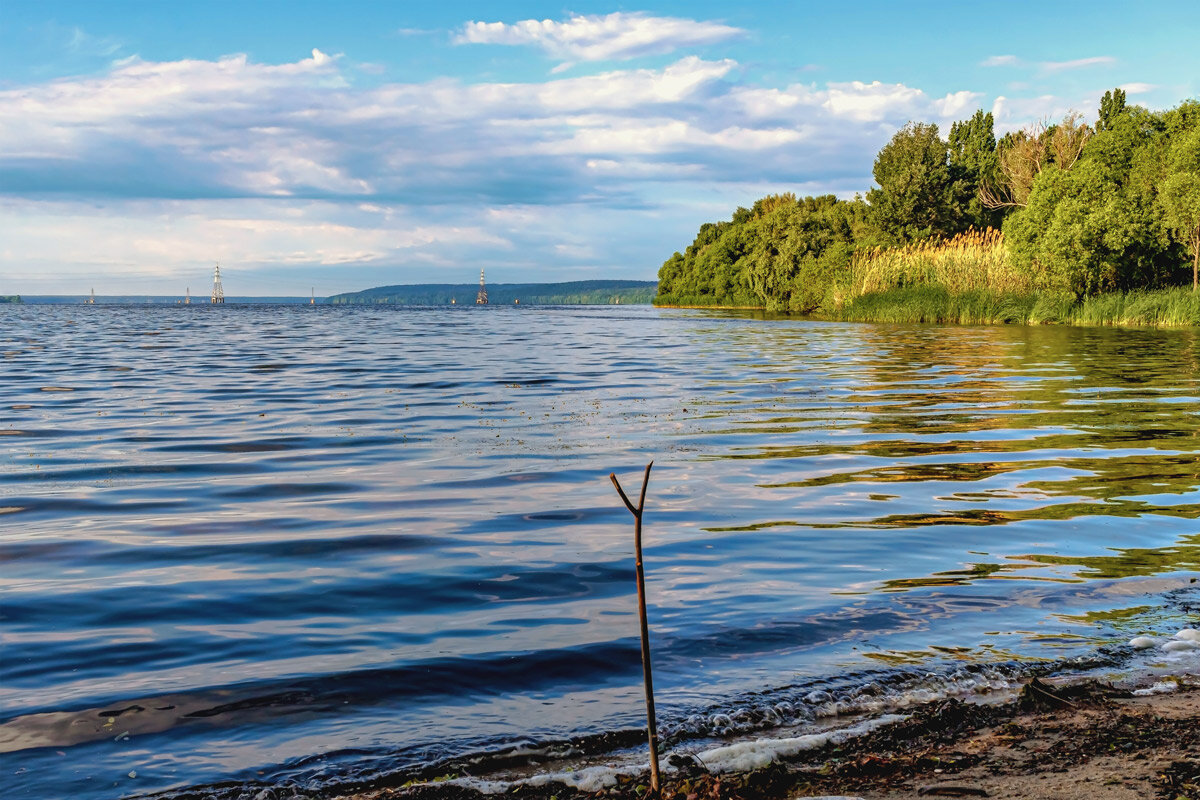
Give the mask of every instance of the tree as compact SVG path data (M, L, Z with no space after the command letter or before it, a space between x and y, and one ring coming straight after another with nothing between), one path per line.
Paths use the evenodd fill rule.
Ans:
M1040 288L1069 291L1079 296L1111 291L1159 287L1174 284L1179 278L1178 249L1171 239L1154 191L1160 181L1142 179L1139 174L1157 172L1154 155L1162 140L1161 124L1141 109L1121 113L1106 130L1091 137L1076 117L1070 117L1060 125L1038 137L1045 147L1023 208L1009 216L1003 227L1014 262L1030 270Z
M1123 89L1117 88L1106 92L1101 101L1096 128L1097 132L1111 129L1118 116L1126 111L1126 94Z
M1082 154L1085 146L1093 131L1083 122L1080 114L1071 111L1061 122L1046 132L1048 152L1054 163L1063 171L1069 171Z
M1175 231L1178 238L1189 248L1192 258L1193 291L1200 287L1200 126L1176 137L1170 148L1168 159L1168 172L1160 190L1159 199L1167 225Z
M996 144L993 113L978 110L969 120L952 124L948 140L950 174L953 185L952 192L955 209L964 227L973 226L979 228L998 227L1002 219L1002 213L995 209L989 209L984 205L980 196L980 187L995 183L997 169Z
M760 306L775 310L807 312L819 306L830 290L837 274L848 266L857 236L864 227L865 205L859 201L844 202L831 195L798 199L792 192L761 198L751 209L739 208L730 221L702 225L693 243L682 253L675 253L661 266L656 302L663 304L696 305Z
M980 198L988 209L1019 208L1027 206L1036 180L1050 164L1054 164L1064 171L1070 170L1082 154L1092 132L1077 113L1070 113L1057 125L1048 127L1042 122L1006 135L997 146L997 165L994 183L983 183L980 188Z
M948 146L940 137L937 125L908 122L879 153L875 161L873 173L879 188L870 190L867 195L875 223L882 232L898 242L907 242L955 233L953 209L950 199L951 179L948 161Z

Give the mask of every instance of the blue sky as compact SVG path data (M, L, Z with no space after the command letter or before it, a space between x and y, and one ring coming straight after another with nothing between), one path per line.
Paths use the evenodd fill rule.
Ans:
M229 294L328 294L390 283L471 282L482 265L493 282L619 277L653 279L664 258L688 245L698 226L775 191L851 196L870 187L873 155L910 118L947 125L979 108L994 111L1000 132L1077 110L1091 120L1103 91L1122 85L1132 102L1163 109L1200 94L1200 11L1194 2L1120 3L767 3L655 2L624 4L321 2L274 1L68 2L0 1L0 294L87 293L201 293L219 259Z

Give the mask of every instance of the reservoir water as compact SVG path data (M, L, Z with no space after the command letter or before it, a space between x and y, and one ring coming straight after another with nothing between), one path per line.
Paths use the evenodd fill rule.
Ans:
M746 732L803 727L852 710L886 710L919 698L998 688L1036 668L1142 668L1160 657L1133 654L1129 638L1196 625L1200 598L1200 331L853 325L641 307L556 307L0 306L0 780L6 798L94 800L150 794L248 799L278 787L303 796L371 781L460 771L464 757L568 742L600 761L639 742L642 710L631 523L607 476L615 471L631 493L653 459L644 528L650 619L661 729L668 749Z

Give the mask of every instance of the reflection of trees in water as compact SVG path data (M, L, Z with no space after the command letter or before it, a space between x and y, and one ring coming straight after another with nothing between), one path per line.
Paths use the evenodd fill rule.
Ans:
M1179 538L1173 546L1162 548L1116 548L1112 550L1115 555L1095 556L1066 556L1050 554L1033 554L1017 557L1038 564L1075 567L1074 574L1086 579L1106 579L1147 576L1183 570L1200 570L1200 534L1193 534Z
M1170 399L1200 393L1200 333L1194 330L1154 330L1062 327L828 326L725 327L713 321L713 347L721 347L739 368L696 387L702 395L691 404L711 411L720 433L801 433L815 422L868 434L891 434L905 437L991 431L1022 431L1011 444L994 444L1012 450L1068 444L1071 436L1088 437L1074 442L1082 448L1104 444L1094 440L1094 429L1126 429L1112 434L1155 439L1166 429L1194 431L1197 425L1185 425L1188 405ZM875 442L858 444L864 450L893 448L958 449L980 445L966 436L968 442ZM1049 429L1061 430L1062 442L1030 439ZM792 457L800 453L762 448L765 457ZM757 448L729 452L730 457L752 457Z
M1200 487L1200 462L1194 454L1164 453L1105 458L1090 456L1063 456L1025 461L931 462L880 467L822 475L798 481L763 484L764 488L807 488L846 484L919 484L927 482L977 482L998 476L1043 470L1068 471L1071 475L1052 480L1032 480L1010 487L970 492L957 492L944 497L930 498L931 502L986 502L992 499L1063 497L1084 497L1107 502L1150 496L1191 493ZM898 447L874 450L869 455L900 458L931 454L916 448ZM965 453L980 449L1021 451L1017 442L987 442L975 447L965 447L952 452ZM1122 507L1134 507L1141 513L1155 513L1157 506L1126 502L1104 507L1107 514L1118 513ZM1194 437L1191 431L1168 431L1163 438L1184 439L1189 447ZM848 524L889 524L894 517L882 517ZM1035 518L1057 518L1044 513ZM1162 508L1177 509L1181 506L1170 505ZM900 487L890 486L890 490L899 491Z
M1200 350L1197 331L1048 327L976 328L872 326L863 343L877 355L871 360L870 381L862 388L879 401L862 408L873 416L863 425L866 431L897 433L942 433L1038 427L1138 426L1145 414L1176 416L1175 412L1163 408L1162 399L1195 392L1200 381ZM1094 420L1086 417L1080 405L1096 404ZM940 413L929 413L938 406L948 406ZM1011 414L1017 408L1030 414Z
M1005 562L971 564L961 569L939 572L923 577L886 580L878 587L885 592L939 586L967 585L981 580L1019 577L1024 580L1042 580L1062 582L1078 582L1091 579L1111 579L1153 576L1169 572L1200 570L1200 533L1182 537L1171 546L1162 548L1110 548L1110 555L1082 556L1047 554L1029 554L1008 556ZM1015 574L1048 567L1067 568L1057 576L1019 575Z
M1143 330L1052 327L974 328L875 325L853 329L863 356L840 375L826 359L819 368L839 377L852 376L839 396L830 391L771 409L769 419L755 418L754 432L775 435L707 457L723 460L779 460L758 488L777 493L781 504L813 509L807 516L792 510L786 520L759 520L720 529L751 532L780 527L858 529L926 529L945 526L996 526L995 549L1003 551L1005 540L1016 540L1030 523L1076 521L1070 540L1092 554L1077 556L1035 553L879 583L885 592L998 579L1069 581L1140 576L1200 568L1200 539L1192 535L1160 548L1104 549L1104 530L1080 528L1090 518L1121 518L1153 535L1153 518L1200 519L1200 404L1200 332L1193 330ZM834 415L821 402L842 407L836 439L813 422ZM804 460L805 476L789 481L785 461ZM813 489L823 498L854 496L854 503L813 503ZM878 514L896 499L916 513ZM781 341L759 342L758 356ZM747 432L742 418L728 431ZM942 560L954 559L952 544ZM794 364L795 352L780 360Z

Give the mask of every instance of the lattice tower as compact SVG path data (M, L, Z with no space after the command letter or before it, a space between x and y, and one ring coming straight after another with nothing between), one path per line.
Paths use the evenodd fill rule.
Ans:
M477 294L476 304L485 305L483 304L488 304L488 299L484 277L484 269L481 268L480 284L480 288Z
M211 303L215 304L219 303L223 304L225 301L220 273L219 263L214 266L214 278L212 295L211 299Z

